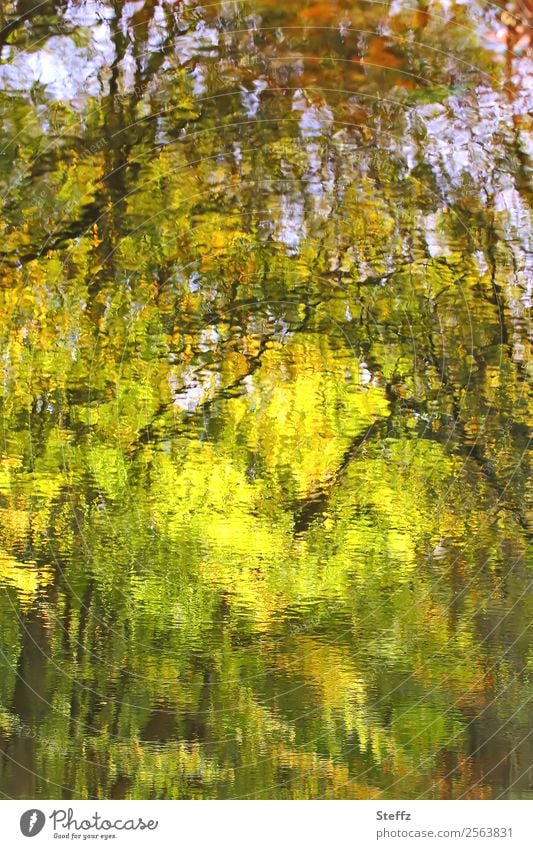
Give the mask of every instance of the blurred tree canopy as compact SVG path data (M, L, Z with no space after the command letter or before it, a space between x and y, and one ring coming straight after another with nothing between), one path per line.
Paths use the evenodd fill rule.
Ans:
M529 46L498 48L501 9L482 3L252 2L201 5L147 1L143 3L8 3L3 6L0 111L4 142L0 160L2 422L0 520L0 791L17 798L484 798L527 793L531 601L526 547L531 520L529 311L531 300L531 127Z

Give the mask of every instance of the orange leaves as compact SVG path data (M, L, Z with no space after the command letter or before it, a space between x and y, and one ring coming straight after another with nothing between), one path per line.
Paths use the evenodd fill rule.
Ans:
M101 244L103 240L99 236L98 225L94 222L91 233L91 244L93 248L97 247Z
M311 22L322 25L331 25L337 20L341 10L335 2L320 2L315 3L300 11L299 17L307 22Z
M365 57L361 60L363 64L372 64L382 68L390 68L395 69L403 66L404 62L391 41L383 36L376 36L371 40L367 51Z

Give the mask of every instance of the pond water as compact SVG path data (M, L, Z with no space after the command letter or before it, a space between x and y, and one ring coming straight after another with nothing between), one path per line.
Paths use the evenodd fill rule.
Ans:
M532 182L533 66L527 28L498 6L485 3L257 0L200 5L195 2L16 1L3 4L0 39L1 213L0 353L2 367L0 477L0 793L14 798L532 798L531 683L532 598L526 542L531 525L529 337L533 263Z

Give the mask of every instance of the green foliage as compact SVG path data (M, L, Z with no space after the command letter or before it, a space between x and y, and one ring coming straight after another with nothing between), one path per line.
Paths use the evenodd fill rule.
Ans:
M135 13L128 59L119 16L110 22L118 58L82 96L2 94L0 116L7 143L0 165L3 196L0 319L3 441L0 461L1 791L12 797L335 798L493 797L507 789L482 745L497 728L509 749L525 737L528 642L520 635L531 619L526 552L529 425L526 287L531 229L528 199L515 160L516 146L494 56L480 46L472 11L453 3L455 24L408 9L394 14L378 4L255 3L264 32L236 13L229 23L216 7L167 9L160 50L150 49L151 4ZM462 172L443 143L459 130L469 138ZM483 83L496 104L490 124L469 92ZM51 26L47 10L29 17L26 28L34 36ZM402 34L408 29L426 47L415 52ZM363 29L359 43L337 25ZM88 33L81 27L75 43L84 48Z

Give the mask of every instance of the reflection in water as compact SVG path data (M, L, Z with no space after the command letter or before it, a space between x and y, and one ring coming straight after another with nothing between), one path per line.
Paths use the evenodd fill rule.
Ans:
M533 69L527 25L515 9L473 3L275 3L265 0L200 7L193 2L7 4L3 14L0 109L5 143L0 158L2 203L0 549L0 791L19 798L523 798L531 796L528 671L531 600L526 544L531 520L528 441L531 418L529 342L533 243L531 178Z

